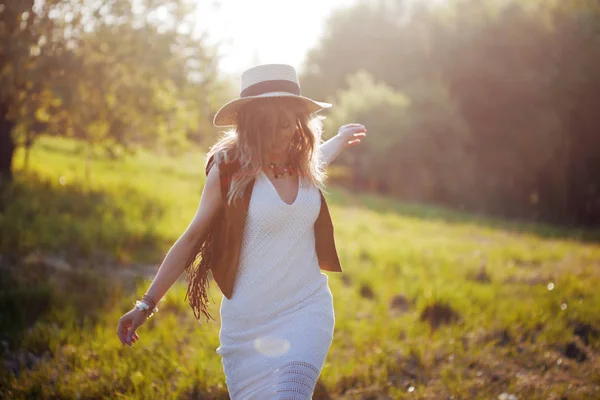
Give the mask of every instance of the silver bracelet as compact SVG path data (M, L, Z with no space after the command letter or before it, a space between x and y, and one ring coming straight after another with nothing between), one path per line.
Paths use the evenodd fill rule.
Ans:
M154 307L154 309L151 308L151 305L144 301L137 300L134 304L136 308L140 310L145 313L147 313L149 309L150 311L151 309L149 316L148 314L148 318L152 316L154 313L158 312L158 308Z

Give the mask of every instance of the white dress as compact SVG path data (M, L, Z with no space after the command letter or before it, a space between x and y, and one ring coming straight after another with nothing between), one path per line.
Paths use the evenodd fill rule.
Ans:
M284 202L267 176L262 171L255 181L245 225L239 264L232 297L228 300L223 294L220 310L221 321L220 344L216 351L221 357L230 399L310 399L323 366L333 338L335 320L332 295L328 285L328 276L320 271L315 248L314 224L320 211L321 200L317 187L300 181L297 197L291 205Z

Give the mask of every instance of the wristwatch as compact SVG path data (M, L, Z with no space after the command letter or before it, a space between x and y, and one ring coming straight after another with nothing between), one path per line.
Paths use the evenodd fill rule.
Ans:
M144 301L137 300L135 303L135 308L136 308L146 313L151 309L151 306L147 303ZM149 315L149 317L152 316L153 313L158 312L158 308L154 307L154 308Z

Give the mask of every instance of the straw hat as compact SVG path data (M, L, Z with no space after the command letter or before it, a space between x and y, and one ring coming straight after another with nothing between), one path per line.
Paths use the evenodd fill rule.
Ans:
M220 108L215 115L213 123L216 127L231 126L235 125L237 116L237 112L240 106L254 99L261 98L273 98L277 97L296 98L307 105L309 112L314 113L326 108L332 107L330 103L319 102L300 95L300 86L296 71L292 66L284 64L265 64L253 67L243 72L241 78L241 86L240 97L227 103Z

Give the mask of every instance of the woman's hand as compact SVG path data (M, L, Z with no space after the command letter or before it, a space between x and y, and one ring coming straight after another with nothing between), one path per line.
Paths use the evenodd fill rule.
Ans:
M345 148L353 146L359 144L366 135L367 131L363 124L350 123L352 124L347 124L340 127L337 134L341 139L343 148Z
M337 134L320 146L321 157L326 167L331 162L344 150L349 147L351 147L360 143L362 138L366 136L367 129L361 124L351 123L353 124L347 124L340 127Z
M135 329L142 325L146 320L149 315L134 307L132 310L125 314L120 318L118 323L117 334L123 345L127 344L131 346L140 338L135 330Z

